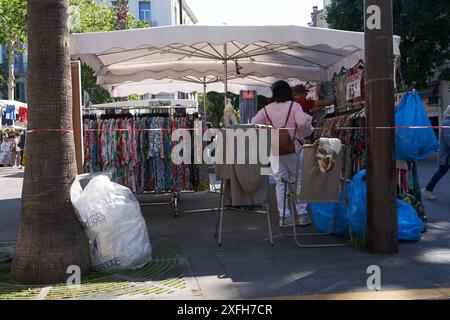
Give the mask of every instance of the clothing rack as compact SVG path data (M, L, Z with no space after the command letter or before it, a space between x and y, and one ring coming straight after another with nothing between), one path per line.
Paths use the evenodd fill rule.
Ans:
M148 100L126 101L122 101L110 103L93 105L93 106L89 108L84 108L90 110L94 109L98 110L119 108L122 109L136 109L156 108L160 107L167 108L196 108L198 111L198 101L194 100L182 99L146 99Z
M125 114L121 113L121 114L102 115L102 116L118 118L127 116L131 118L139 116L143 116L148 115L140 113L141 110L149 110L148 116L154 115L158 113L165 114L172 117L187 116L187 112L179 112L179 109L184 109L193 108L198 110L198 101L192 100L148 99L150 100L128 101L122 101L111 103L94 105L91 107L87 107L83 108L84 116L94 116L90 113L93 111L104 111L113 110L128 111L139 110L139 114L132 115L131 113ZM171 199L169 201L147 202L139 201L141 206L168 205L173 205L174 216L178 218L179 214L178 204L181 192L196 192L194 191L178 191L174 186L172 191L163 192L153 191L136 192L137 196L148 195L171 195ZM199 117L197 112L193 112L194 119Z

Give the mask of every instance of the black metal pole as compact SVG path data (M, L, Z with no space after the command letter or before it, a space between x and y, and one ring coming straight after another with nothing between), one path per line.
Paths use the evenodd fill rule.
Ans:
M397 193L396 180L395 131L391 129L395 125L394 82L393 23L393 13L392 0L365 0L365 49L366 71L366 106L369 131L367 159L367 173L368 249L373 253L393 254L398 252L398 227L396 199Z
M180 25L184 24L183 23L183 0L179 0L179 6L180 14L179 12Z

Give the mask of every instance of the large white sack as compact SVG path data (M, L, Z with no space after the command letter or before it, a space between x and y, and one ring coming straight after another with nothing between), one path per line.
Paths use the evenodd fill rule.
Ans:
M93 268L98 271L125 269L135 269L140 268L151 261L151 247L147 227L141 212L139 204L134 195L129 189L118 184L111 182L107 175L94 176L83 190L80 182L85 176L77 177L71 188L71 200L77 214L84 227L90 242L90 251Z

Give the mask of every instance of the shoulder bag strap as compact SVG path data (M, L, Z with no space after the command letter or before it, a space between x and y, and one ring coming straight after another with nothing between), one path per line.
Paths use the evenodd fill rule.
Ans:
M271 126L274 127L274 126L271 119L268 114L266 108L264 108L264 111L267 119L268 119Z
M292 109L294 101L292 101L290 105L288 113L284 126L284 128L286 127L289 120L289 119Z

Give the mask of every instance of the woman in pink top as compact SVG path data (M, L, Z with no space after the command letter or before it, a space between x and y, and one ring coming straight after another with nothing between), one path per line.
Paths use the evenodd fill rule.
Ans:
M286 207L286 221L283 221L283 213L285 196L283 178L288 178L295 175L296 163L301 147L305 143L305 138L311 135L314 130L311 123L313 118L305 113L300 105L294 101L293 93L292 89L288 83L284 81L278 81L272 87L273 95L272 100L273 102L258 112L256 116L252 119L252 123L257 124L273 125L274 128L284 128L285 122L290 136L294 140L296 153L278 156L278 168L272 166L272 170L276 183L276 187L277 205L280 217L280 226L290 226L292 221L290 209ZM298 203L296 207L299 217L297 224L303 226L308 226L311 222L307 214L307 204ZM299 175L301 178L302 163L299 164ZM274 155L271 161L273 163ZM302 161L302 155L299 160Z

